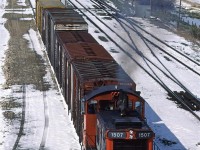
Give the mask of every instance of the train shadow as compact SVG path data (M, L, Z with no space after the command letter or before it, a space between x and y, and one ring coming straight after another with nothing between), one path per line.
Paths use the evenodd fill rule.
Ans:
M148 125L152 128L156 135L155 136L155 140L154 140L156 144L159 148L161 150L186 150L186 149L176 136L175 136L165 124L162 120L154 111L149 105L150 104L146 103L146 117L148 118L147 121Z

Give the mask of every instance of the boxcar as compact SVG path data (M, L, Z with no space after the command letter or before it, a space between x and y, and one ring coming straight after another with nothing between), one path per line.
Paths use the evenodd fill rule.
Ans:
M43 36L46 42L45 43L48 55L51 61L53 67L55 64L55 56L54 52L55 48L55 39L56 41L55 31L60 30L64 31L65 30L88 30L88 26L82 16L75 11L71 9L62 9L61 9L60 13L59 10L55 11L52 9L46 9L45 12L44 18L45 26L46 26L44 30L43 29L44 35L45 36Z
M42 21L44 10L48 8L65 8L65 5L58 0L37 0L36 3L36 24L38 28L38 29L42 35L43 19Z
M54 67L57 78L60 85L62 85L62 72L65 72L61 70L62 58L63 57L65 52L63 49L66 47L63 47L67 44L76 43L84 43L82 42L91 43L97 43L97 41L86 31L56 31L56 35L55 50L55 67ZM64 92L64 96L66 94L65 90ZM63 59L67 59L65 58L63 58Z

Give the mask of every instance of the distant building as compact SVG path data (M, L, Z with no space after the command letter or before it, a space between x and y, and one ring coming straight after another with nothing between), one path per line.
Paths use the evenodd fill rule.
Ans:
M151 15L151 0L135 0L135 15L139 17L149 18Z

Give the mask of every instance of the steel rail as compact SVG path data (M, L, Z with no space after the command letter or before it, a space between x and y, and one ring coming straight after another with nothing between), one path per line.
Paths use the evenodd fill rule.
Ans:
M39 150L43 150L45 146L48 132L49 125L49 121L48 108L48 104L46 98L46 91L43 91L43 96L44 110L44 114L45 120L43 133L42 137L42 141L41 141Z
M199 73L176 58L172 55L167 52L163 49L148 39L138 31L137 30L132 24L132 27L131 27L124 23L128 28L134 30L141 38L149 49L153 55L165 69L172 77L171 77L168 75L162 70L154 64L154 63L144 56L145 58L146 59L155 67L161 71L162 73L173 81L183 89L196 101L196 105L198 110L200 109L200 100L187 88L172 74L169 70L160 60L152 50L146 42L145 40L146 40L154 46L158 48L164 52L166 53L177 61L181 64L183 65L195 73L200 76L200 73ZM115 16L109 13L106 9L105 11L110 15L112 15L113 19L114 17L121 25L121 20L119 19ZM100 6L103 2L98 0L94 1L96 0L90 0L95 2L97 1L101 3ZM130 24L132 23L128 21ZM128 20L126 19L125 19L126 21ZM114 7L113 9L115 10ZM106 5L107 7L107 4ZM193 108L194 110L194 107Z
M101 4L106 6L107 7L111 10L117 13L119 17L120 17L125 20L130 22L140 29L141 30L145 32L145 33L150 35L150 36L154 38L158 41L170 48L176 52L184 57L185 57L191 61L192 62L199 66L200 66L200 62L199 64L198 62L193 60L193 59L182 53L173 47L163 41L151 33L142 28L133 21L135 19L130 19L125 17L125 16L120 13L120 11L114 8L108 4L103 1L98 0L94 0L98 2L98 3L102 3Z
M146 57L144 56L142 52L135 48L130 44L122 38L121 37L119 34L115 33L119 38L120 38L134 50L135 50L136 53L140 56L141 56L149 68L152 70L148 64L147 64L147 60L149 62L155 67L162 72L165 76L169 78L183 89L189 94L191 95L196 102L196 106L199 107L196 109L199 109L200 107L200 102L195 95L182 84L167 68L158 58L155 54L147 44L145 40L142 38L146 38L141 34L133 27L131 29L135 31L141 38L147 46L153 55L165 69L172 77L171 77L167 74L161 69L157 66L151 61ZM108 11L104 10L105 11L114 18L121 24L121 21L115 16L109 13ZM130 39L132 40L128 32L124 27L123 27L125 31L126 31L129 36ZM180 62L182 65L186 65L184 63ZM195 73L196 73L200 75L199 73L195 71ZM90 0L94 2L96 1L92 0ZM108 25L107 27L110 29L110 28ZM130 28L129 26L125 24L127 26ZM114 32L112 29L110 30ZM133 40L132 43L134 44ZM156 46L158 45L153 44ZM193 109L196 107L191 108ZM92 13L93 15L95 14L93 13ZM104 25L106 24L104 23L103 23ZM175 56L174 58L176 59ZM177 60L179 61L178 58ZM192 70L194 71L193 68ZM121 26L123 26L122 24Z
M12 150L16 150L19 144L19 142L21 138L24 134L23 135L25 121L25 117L26 105L26 85L24 85L26 84L22 85L21 90L22 88L22 101L23 99L22 106L22 115L20 123L20 127L18 135L14 145L12 149Z

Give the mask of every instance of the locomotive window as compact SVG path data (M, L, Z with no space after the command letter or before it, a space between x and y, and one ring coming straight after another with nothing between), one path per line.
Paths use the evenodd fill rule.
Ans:
M99 138L100 134L99 133L100 131L98 125L97 128L97 132L96 141L99 146Z
M128 108L132 110L133 108L133 103L130 99L128 102Z
M84 104L83 100L81 100L81 114L85 114L85 102Z
M96 114L97 108L97 101L91 100L88 104L88 112L87 110L88 114Z
M114 110L114 103L112 102L109 101L111 100L101 100L100 102L99 100L100 110Z
M136 103L135 101L135 110L140 113L142 112L141 108L142 110L141 102L137 101Z

